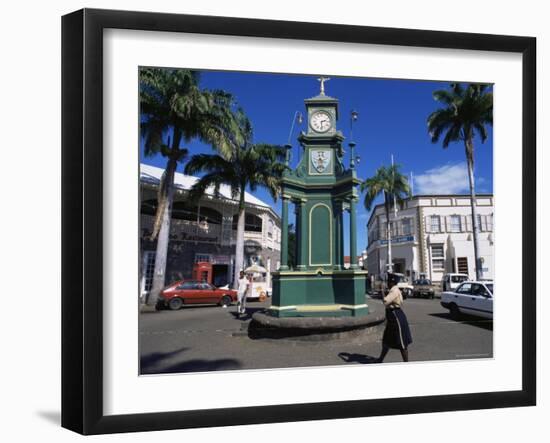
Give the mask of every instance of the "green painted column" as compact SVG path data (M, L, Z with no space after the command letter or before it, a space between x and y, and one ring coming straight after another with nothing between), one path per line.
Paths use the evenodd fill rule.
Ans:
M357 251L356 228L356 202L354 198L351 198L350 203L350 269L358 269L357 258Z
M301 251L299 255L297 270L305 270L307 267L308 229L308 222L306 206L306 200L300 200L297 204L299 208L299 216L298 223L300 226L300 232L301 234L299 239L300 245L298 248Z
M297 270L300 266L301 260L300 256L302 253L302 248L300 248L300 202L295 200L294 205L294 212L296 223L294 227L294 259L295 261L294 266Z
M282 196L282 216L281 239L281 261L280 270L288 270L288 208L288 202L289 198L286 196Z
M341 266L341 269L344 269L344 235L344 203L342 200L341 204L341 208L339 216L340 216L340 226L341 228L339 234L340 237L339 242L340 246L339 255L339 262Z
M334 231L333 235L335 244L334 251L334 264L333 269L338 270L342 269L343 265L342 258L342 252L343 246L341 232L343 227L342 222L342 203L339 201L334 201Z

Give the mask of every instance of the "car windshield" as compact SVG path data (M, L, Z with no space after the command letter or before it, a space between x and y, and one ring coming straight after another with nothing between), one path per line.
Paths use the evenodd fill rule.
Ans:
M418 285L431 285L431 281L426 279L422 280L417 280L416 283Z
M486 286L489 290L491 293L492 294L494 295L493 283L488 283L490 284L486 284Z
M451 279L452 282L455 283L460 283L469 279L468 278L467 276L452 276Z

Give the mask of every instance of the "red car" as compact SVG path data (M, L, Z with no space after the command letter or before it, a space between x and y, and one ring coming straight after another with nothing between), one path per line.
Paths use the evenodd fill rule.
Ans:
M160 293L156 308L159 310L165 308L169 308L172 310L178 310L185 304L217 304L224 307L228 306L233 302L237 301L237 291L229 289L220 289L208 283L188 280L182 280L174 283L166 288Z

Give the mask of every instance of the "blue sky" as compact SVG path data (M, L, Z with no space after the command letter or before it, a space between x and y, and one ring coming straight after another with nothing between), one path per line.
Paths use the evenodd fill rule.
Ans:
M444 150L440 143L433 145L427 132L426 117L440 105L431 97L434 90L448 87L449 82L333 77L325 84L326 94L339 99L340 120L337 127L349 138L349 116L352 109L360 113L353 130L354 139L357 144L356 153L362 158L357 167L358 176L363 179L372 176L378 166L390 164L392 154L404 174L414 173L414 194L469 193L463 143L454 143ZM254 127L254 141L281 145L286 144L295 111L305 112L304 99L317 95L319 90L318 76L212 71L204 71L201 78L201 87L211 89L223 89L232 93L248 115ZM483 145L478 137L474 142L475 156L476 192L493 192L493 151L492 128L489 128L489 138ZM365 249L367 241L366 228L369 212L363 207L362 198L358 208L358 251ZM303 123L295 128L291 141L292 147L292 167L298 163L299 148L296 138L300 130L306 130L305 118ZM154 157L144 157L142 144L140 148L142 162L164 168L167 161L159 155ZM187 146L191 153L212 153L212 148L195 141ZM254 195L271 204L272 200L267 192L258 190ZM280 215L280 200L272 205ZM349 165L349 155L345 154L345 164ZM184 171L181 165L177 172Z

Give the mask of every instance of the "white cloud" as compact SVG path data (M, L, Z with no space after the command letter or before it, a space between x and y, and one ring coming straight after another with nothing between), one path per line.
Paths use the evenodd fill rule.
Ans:
M414 190L415 194L446 194L469 193L469 184L467 167L466 162L455 164L449 164L427 170L424 174L418 175L414 177ZM480 177L475 179L478 185L482 183L484 179Z

